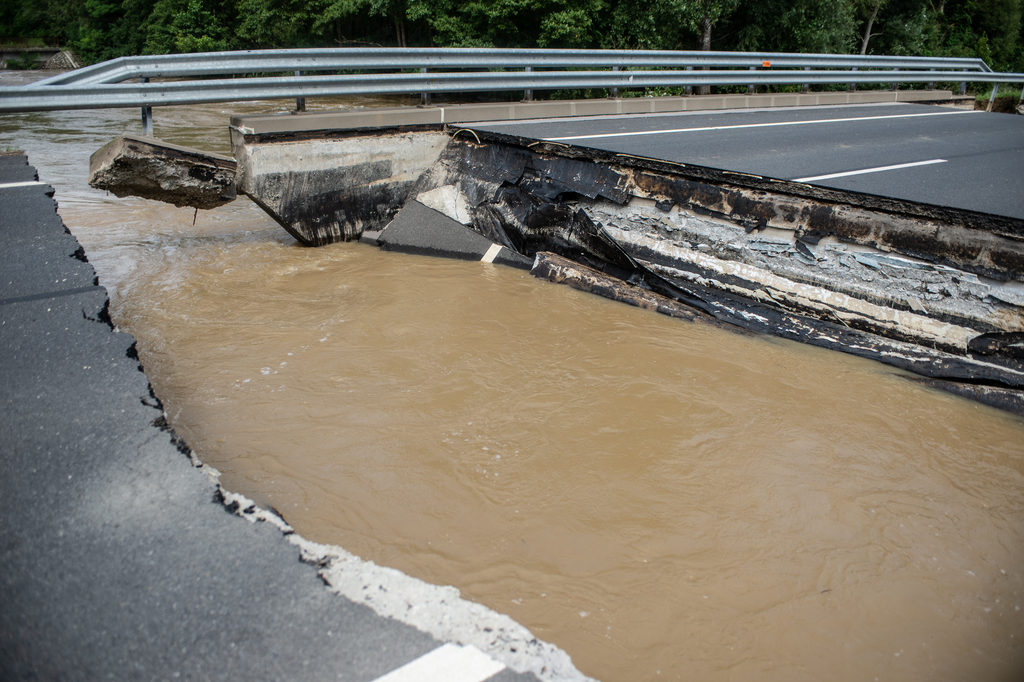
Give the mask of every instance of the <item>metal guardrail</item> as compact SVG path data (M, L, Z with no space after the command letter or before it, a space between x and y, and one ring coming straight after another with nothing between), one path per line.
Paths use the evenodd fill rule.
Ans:
M543 89L643 88L691 85L778 85L798 83L820 84L849 83L928 83L939 79L935 71L902 71L897 74L887 71L863 71L838 73L834 71L759 72L739 71L619 71L615 72L560 72L440 73L303 76L92 85L71 85L48 88L0 88L0 112L39 111L48 110L161 106L264 99L346 95L538 90ZM957 81L967 79L996 83L1024 82L1024 74L1007 74L955 71L942 73L942 80Z
M913 83L960 82L962 90L967 81L993 83L992 101L999 83L1024 83L1024 74L993 72L981 59L763 53L552 50L377 48L339 48L335 49L228 52L120 58L19 87L0 88L0 113L49 110L142 107L144 132L151 133L153 106L285 98L296 98L301 110L304 98L319 96L422 93L426 103L433 92L525 91L529 100L534 90L605 88L617 97L618 89L715 85L739 86L809 84ZM277 72L295 74L275 77L212 78ZM307 75L302 72L375 71L371 73ZM421 73L376 73L396 69L419 69ZM153 78L193 79L151 82ZM612 69L602 71L533 69ZM485 71L485 69L523 69L514 71Z
M822 69L874 69L992 71L983 60L975 58L950 58L809 54L678 51L576 50L469 48L333 48L320 49L273 50L123 57L37 82L29 86L112 84L135 78L172 78L302 71L307 72L418 69L438 70L506 68L510 69L657 68L678 69L731 68Z

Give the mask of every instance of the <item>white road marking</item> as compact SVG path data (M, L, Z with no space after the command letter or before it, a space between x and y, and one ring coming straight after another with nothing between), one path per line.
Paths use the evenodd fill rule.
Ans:
M496 244L492 244L484 255L481 259L481 262L492 263L498 255L503 247Z
M9 188L29 186L45 185L46 183L38 181L28 181L22 182L8 183L0 184L0 189Z
M472 645L463 646L447 643L422 656L378 678L373 682L481 682L505 669L505 665L491 658Z
M798 182L805 183L822 180L865 174L908 168L948 162L942 158L924 161L870 168L852 171L842 172L824 175L794 179L793 182Z
M806 121L793 121L704 127L613 133L576 136L543 138L548 141L565 141L663 134L668 134L754 128L774 127L800 125L892 119L969 114L977 113L973 111L956 110L950 111L927 113L857 117L834 119L822 119Z

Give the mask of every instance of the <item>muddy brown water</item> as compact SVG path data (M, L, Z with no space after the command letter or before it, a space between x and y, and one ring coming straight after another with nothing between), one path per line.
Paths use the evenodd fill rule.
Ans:
M222 483L280 511L299 533L434 583L456 585L466 597L506 613L570 653L581 671L607 682L646 680L1021 680L1024 650L1024 422L1013 416L921 387L880 364L795 344L690 325L578 292L504 267L387 253L359 243L304 249L246 199L193 218L193 210L106 195L86 187L88 155L120 132L138 132L137 111L113 111L0 115L0 146L24 148L43 179L54 184L62 218L83 244L111 296L114 322L138 338L140 358L175 427L203 460L223 472ZM227 152L226 117L237 112L285 110L289 102L157 109L156 135L173 142ZM311 106L380 106L380 100L310 103Z

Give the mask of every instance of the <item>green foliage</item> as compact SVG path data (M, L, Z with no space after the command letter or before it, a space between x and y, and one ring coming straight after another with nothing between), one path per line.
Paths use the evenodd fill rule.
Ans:
M187 5L180 11L175 14L171 24L173 35L175 51L183 53L220 51L227 50L229 46L226 29L221 25L214 14L205 8L200 0L188 0Z
M583 47L593 44L598 36L597 29L607 3L603 0L472 0L462 2L455 0L409 0L405 17L412 22L421 22L428 26L432 44L439 46L464 47Z
M38 38L53 36L91 62L131 54L339 45L350 44L473 47L543 47L674 50L699 48L705 43L712 50L858 53L867 35L868 54L974 56L984 58L994 69L1024 71L1024 38L1021 18L1022 0L0 0L0 35Z
M858 24L854 15L854 5L847 0L761 0L757 2L745 2L730 23L729 29L736 31L735 49L749 51L812 53L851 53L855 45Z

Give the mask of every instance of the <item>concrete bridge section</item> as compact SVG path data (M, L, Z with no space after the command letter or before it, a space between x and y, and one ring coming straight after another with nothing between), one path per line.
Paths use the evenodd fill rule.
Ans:
M560 120L578 128L587 128L589 119L616 120L617 116L635 117L672 112L723 111L904 102L923 102L954 107L973 106L973 99L954 96L950 91L885 91L632 98L458 105L231 117L232 152L239 163L238 186L302 243L320 244L357 238L362 229L379 229L395 216L415 181L438 157L447 137L439 134L445 126L540 125L547 119ZM343 199L333 188L346 187Z
M666 156L660 151L637 155L620 146L591 144L589 139L633 135L630 126L656 126L672 114L597 116L590 107L622 107L627 101L563 102L388 111L233 117L231 132L239 186L303 244L318 245L384 231L370 240L386 248L454 256L450 243L474 232L492 246L467 244L459 258L511 253L531 259L534 274L688 319L750 332L766 333L867 357L906 370L937 387L1024 415L1024 218L1013 213L995 214L884 193L868 194L812 178L787 179ZM862 107L766 108L757 116L797 116L831 124L865 117ZM963 120L999 116L920 106L907 116ZM523 120L452 124L450 120L499 115ZM898 97L900 93L837 93L836 97L859 95ZM736 96L753 115L756 98ZM561 106L559 119L534 119ZM691 122L687 131L713 130ZM671 106L653 99L643 106Z
M299 680L505 682L584 680L564 652L535 638L511 619L459 598L457 590L429 585L297 536L281 518L218 486L216 472L200 465L168 425L137 358L132 337L111 327L107 296L81 246L61 223L51 188L39 180L22 155L0 155L0 237L4 246L0 267L0 680L72 680L83 679Z

